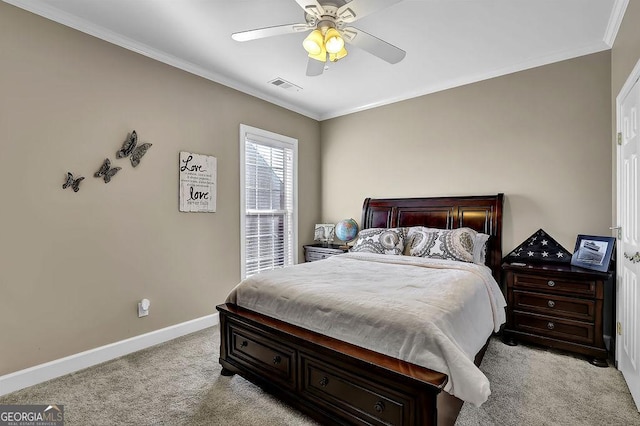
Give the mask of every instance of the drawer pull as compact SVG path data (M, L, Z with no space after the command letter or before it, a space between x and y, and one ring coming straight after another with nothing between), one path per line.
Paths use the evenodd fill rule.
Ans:
M549 287L553 287L557 284L553 281L551 280L550 279L547 283Z
M631 255L625 252L624 255L624 257L631 261L633 264L640 262L640 252L636 252L635 254Z
M550 300L546 303L549 305L547 306L551 308L555 307L555 302L552 300Z
M241 347L247 347L248 345L248 341L244 340L241 343Z
M553 330L555 327L554 323L552 322L548 322L547 327L549 330Z
M319 385L322 387L326 387L328 385L329 381L329 379L325 376L319 381Z
M281 360L281 357L279 355L275 355L273 359L273 363L276 365L280 364Z
M385 407L383 402L382 401L378 401L374 406L374 410L378 413L382 413L384 411Z

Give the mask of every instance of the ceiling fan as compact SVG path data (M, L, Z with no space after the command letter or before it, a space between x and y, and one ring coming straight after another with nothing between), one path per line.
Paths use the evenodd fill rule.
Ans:
M358 47L392 64L400 62L405 56L407 52L357 28L348 25L365 16L403 0L295 0L305 12L305 22L268 27L233 33L231 38L241 42L274 36L300 32L311 31L304 41L303 46L308 53L309 58L306 72L307 76L316 76L322 74L327 58L334 62L346 56L345 42Z

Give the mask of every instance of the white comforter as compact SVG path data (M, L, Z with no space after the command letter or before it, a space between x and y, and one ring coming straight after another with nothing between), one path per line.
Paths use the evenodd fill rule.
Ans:
M505 320L505 300L488 267L468 263L403 256L380 255L365 253L348 253L323 260L262 273L246 279L232 290L227 301L257 312L366 348L447 374L450 378L444 390L477 406L485 402L491 393L488 379L473 363L474 356L483 346L487 339Z

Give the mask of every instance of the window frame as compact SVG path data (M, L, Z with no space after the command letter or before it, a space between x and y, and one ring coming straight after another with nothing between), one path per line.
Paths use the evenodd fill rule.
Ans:
M241 279L247 278L246 271L247 262L246 249L246 218L247 214L246 201L246 142L249 135L251 135L250 139L256 142L278 148L288 148L293 150L292 181L292 223L290 228L293 235L291 244L292 264L298 264L298 140L294 138L246 125L240 123L240 136L239 140L240 150L240 156L239 160L240 170L240 239Z

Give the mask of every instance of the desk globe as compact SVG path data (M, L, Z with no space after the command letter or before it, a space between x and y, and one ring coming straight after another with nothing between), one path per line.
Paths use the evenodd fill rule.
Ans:
M344 249L349 248L347 244L352 241L357 237L358 233L358 224L354 219L350 218L342 220L336 224L335 229L335 236L346 243L340 247Z

